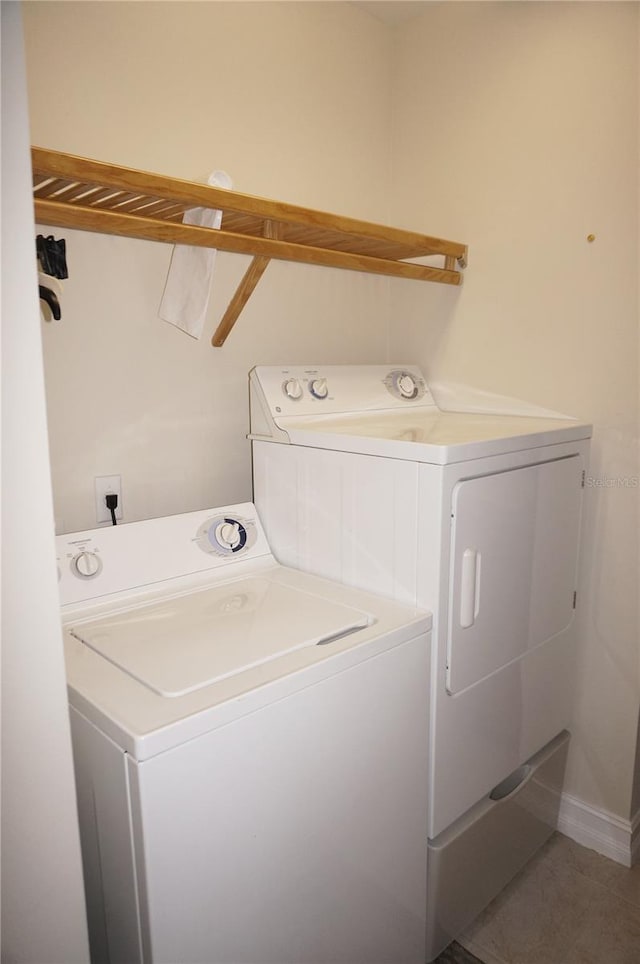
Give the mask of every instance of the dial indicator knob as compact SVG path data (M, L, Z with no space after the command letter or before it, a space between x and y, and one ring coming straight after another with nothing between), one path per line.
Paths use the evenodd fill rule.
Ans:
M397 379L397 385L400 392L404 397L411 397L415 395L416 391L416 385L412 376L408 373L404 373Z
M426 386L423 379L418 375L406 370L395 370L390 372L384 380L384 383L390 393L395 397L401 400L417 400L422 398L425 394L426 390Z
M206 553L224 557L243 552L253 546L257 537L255 521L249 519L218 516L205 520L198 529L195 540L201 549Z
M325 399L328 395L328 387L326 378L317 378L311 380L309 383L309 388L312 396L318 399Z
M282 388L285 396L292 400L299 400L303 394L303 390L302 386L297 378L289 378L284 381Z
M98 575L102 568L102 562L95 552L88 550L82 550L71 560L71 567L73 574L83 579L90 579Z
M237 547L241 541L241 536L242 528L236 520L226 519L217 527L215 534L216 540L220 546L224 548L233 549Z

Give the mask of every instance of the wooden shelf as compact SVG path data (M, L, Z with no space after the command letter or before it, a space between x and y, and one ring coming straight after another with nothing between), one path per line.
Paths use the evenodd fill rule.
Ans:
M59 152L32 147L35 218L38 223L164 242L208 247L255 256L212 339L212 345L221 347L271 258L454 285L462 284L461 270L466 264L467 247L463 244L201 184L117 166ZM220 230L182 224L183 213L194 206L223 210ZM435 255L443 256L443 267L424 266L406 260Z

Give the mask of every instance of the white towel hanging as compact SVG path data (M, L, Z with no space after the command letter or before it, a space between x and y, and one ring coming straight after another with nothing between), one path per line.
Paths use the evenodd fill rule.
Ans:
M159 310L159 317L195 338L200 338L204 326L211 290L211 285L217 249L184 245L175 245L173 251L164 291ZM182 223L218 229L221 223L222 211L205 208L194 208L185 212ZM225 171L214 171L208 179L208 185L229 189L234 185L231 179Z

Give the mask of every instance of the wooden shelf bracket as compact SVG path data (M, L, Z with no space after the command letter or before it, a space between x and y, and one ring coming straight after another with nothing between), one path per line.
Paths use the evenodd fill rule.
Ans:
M214 347L221 347L227 338L245 305L265 270L271 259L263 255L256 255L243 277L212 338L211 343ZM279 228L278 224L269 220L265 220L263 230L264 237L271 238L277 241L279 234Z

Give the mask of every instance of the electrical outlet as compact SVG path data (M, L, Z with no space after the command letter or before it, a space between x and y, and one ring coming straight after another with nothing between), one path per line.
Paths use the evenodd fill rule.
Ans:
M116 494L118 497L118 504L115 512L116 520L120 521L123 517L121 475L114 475L110 476L95 477L96 519L98 525L112 523L111 511L106 507L105 497L109 494Z

